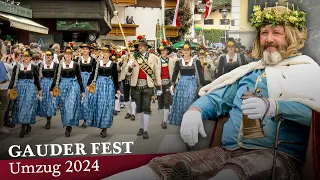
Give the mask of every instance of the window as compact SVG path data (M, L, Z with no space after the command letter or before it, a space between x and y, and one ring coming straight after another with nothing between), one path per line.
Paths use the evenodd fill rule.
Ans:
M227 9L228 13L231 13L231 9ZM223 9L219 9L219 13L221 13Z
M235 26L235 20L231 20L231 26Z
M204 20L204 25L214 25L214 19L206 19L208 20Z
M253 6L255 5L259 5L263 8L265 7L265 3L267 3L267 6L270 7L275 6L275 3L279 1L277 0L248 0L248 22L250 22L251 16L251 15L253 12Z
M220 19L220 25L228 25L229 23L229 19Z

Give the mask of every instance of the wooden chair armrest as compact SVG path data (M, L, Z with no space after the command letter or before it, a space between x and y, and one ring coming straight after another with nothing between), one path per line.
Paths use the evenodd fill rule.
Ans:
M224 116L226 117L221 117L217 119L215 123L215 127L211 138L211 143L210 147L212 147L221 146L221 142L223 130L224 124L228 121L229 117L230 116Z

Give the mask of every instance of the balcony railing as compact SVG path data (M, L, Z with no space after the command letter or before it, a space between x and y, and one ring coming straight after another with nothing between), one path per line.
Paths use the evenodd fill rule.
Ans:
M166 29L166 37L177 37L179 35L178 30L179 32L179 27L171 26L167 26L165 27Z
M131 24L121 24L122 28L124 32L125 36L135 36L136 34L136 28L140 26L139 25ZM110 32L109 31L108 36L122 36L121 30L119 24L112 24L112 28Z
M113 0L114 5L125 6L132 6L137 4L137 0Z
M176 0L166 0L165 3L165 8L171 8L169 9L174 8L176 7Z

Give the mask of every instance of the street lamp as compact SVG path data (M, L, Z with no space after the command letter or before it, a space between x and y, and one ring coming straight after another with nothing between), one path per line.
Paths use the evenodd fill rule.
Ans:
M228 13L228 9L227 11L226 7L224 7L221 12L222 18L224 19L225 27L225 43L227 41L226 38L227 40L226 31L226 23L227 25L226 20Z

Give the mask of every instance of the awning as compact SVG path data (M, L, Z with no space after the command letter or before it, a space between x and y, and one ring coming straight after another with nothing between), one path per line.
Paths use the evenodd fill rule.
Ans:
M0 18L3 19L7 20L10 22L10 26L16 28L33 32L35 32L43 34L48 34L49 29L48 28L41 25L30 20L25 18L12 15L1 13L0 14Z

